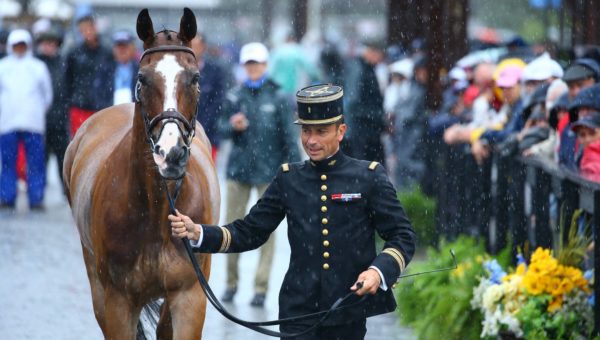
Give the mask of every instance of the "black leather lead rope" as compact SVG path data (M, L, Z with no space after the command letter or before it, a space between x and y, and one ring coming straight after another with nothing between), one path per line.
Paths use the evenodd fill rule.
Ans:
M242 320L229 313L215 295L202 272L194 255L190 244L188 238L183 238L182 241L185 249L192 263L194 270L202 288L209 302L225 317L231 321L247 328L266 335L274 337L297 337L308 333L323 323L330 315L334 311L348 308L360 304L368 298L368 295L364 295L358 301L345 305L341 305L356 294L353 292L349 292L343 297L338 299L328 310L299 316L276 320L257 322L253 322ZM318 321L301 332L295 333L285 333L274 331L260 326L272 326L287 323L297 322L303 320L312 319L317 317L321 317ZM165 180L163 180L171 214L176 215L175 202L179 193L183 179L178 178L173 196L171 196ZM363 283L357 283L360 289Z

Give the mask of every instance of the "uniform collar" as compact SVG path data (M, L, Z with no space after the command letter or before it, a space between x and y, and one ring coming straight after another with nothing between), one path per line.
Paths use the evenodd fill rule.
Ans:
M319 171L329 171L336 168L344 161L346 157L340 149L334 155L326 159L319 161L313 161L309 159L307 162L314 168Z

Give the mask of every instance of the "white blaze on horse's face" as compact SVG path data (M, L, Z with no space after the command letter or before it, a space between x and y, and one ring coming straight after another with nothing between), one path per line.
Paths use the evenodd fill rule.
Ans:
M161 75L164 81L164 96L163 111L170 109L177 109L177 99L176 95L177 85L176 81L178 74L184 70L173 55L166 54L157 64L155 69L157 73ZM160 171L166 170L168 166L167 161L167 157L173 148L177 146L179 140L183 138L177 124L173 122L166 123L156 143L159 148L159 153L153 153L154 160Z

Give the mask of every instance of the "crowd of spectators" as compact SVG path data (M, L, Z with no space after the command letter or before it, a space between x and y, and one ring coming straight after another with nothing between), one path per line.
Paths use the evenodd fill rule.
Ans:
M255 81L249 80L245 65L239 61L239 47L230 58L224 58L226 47L200 33L191 43L199 64L201 96L197 116L212 143L214 159L222 140L232 138L225 127L236 113L256 109L231 105L235 91L249 89L248 103L253 103L265 83L284 98L290 106L286 113L293 116L294 92L310 84L330 82L344 86L345 118L349 128L341 147L349 156L383 163L398 191L407 191L419 186L428 194L437 196L439 205L438 223L449 237L466 232L474 234L486 233L488 217L494 215L499 229L498 248L502 246L509 227L521 208L512 202L522 201L524 174L517 169L516 156L536 157L582 175L593 181L600 181L600 69L598 48L591 48L568 60L560 60L542 48L532 49L523 39L515 39L504 47L479 46L484 50L470 52L440 77L444 88L440 109L431 111L427 84L430 78L428 66L426 42L418 38L411 46L387 46L380 40L367 39L344 51L335 41L324 39L319 54L307 54L300 38L289 33L284 43L273 45L265 64L265 73ZM88 117L108 106L133 101L141 45L135 36L125 29L98 34L94 15L90 13L74 18L77 39L67 47L63 46L65 28L40 19L29 30L17 29L10 32L7 43L8 54L0 62L0 84L0 206L13 210L15 204L17 177L27 181L30 208L42 210L46 168L43 160L54 154L62 171L62 159L69 140ZM494 203L503 202L509 209L493 210ZM262 110L269 105L254 103Z

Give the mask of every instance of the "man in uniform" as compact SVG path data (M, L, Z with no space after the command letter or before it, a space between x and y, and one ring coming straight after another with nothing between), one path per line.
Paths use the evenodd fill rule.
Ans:
M291 248L290 264L280 291L279 301L280 319L326 310L350 289L360 296L371 294L363 303L335 312L322 324L310 333L294 339L363 339L366 333L366 317L393 311L396 307L391 288L412 257L415 249L415 235L384 169L378 163L353 159L343 154L339 147L347 127L343 121L342 88L334 85L315 85L297 92L298 112L302 144L310 159L302 163L283 164L265 193L244 219L237 220L225 226L199 225L183 214L170 215L173 236L181 238L188 237L195 251L204 253L241 252L256 248L265 242L283 218L287 216L289 241ZM281 332L298 333L317 321L313 320L281 325ZM385 242L382 252L377 255L375 245L375 231Z

